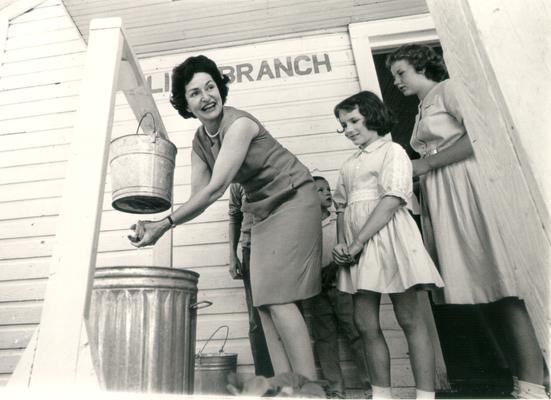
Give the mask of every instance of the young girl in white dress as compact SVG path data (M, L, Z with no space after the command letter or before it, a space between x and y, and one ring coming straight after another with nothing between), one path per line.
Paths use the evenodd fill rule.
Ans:
M390 398L390 359L389 350L381 330L379 319L380 294L387 293L392 301L397 320L404 332L408 343L411 363L417 390L417 398L434 398L435 368L434 351L418 296L418 290L442 287L443 282L423 244L419 230L407 209L412 195L412 177L411 162L402 147L390 138L391 119L390 114L380 99L371 92L363 91L342 101L335 107L334 112L342 127L342 131L359 149L341 168L334 198L337 214L338 243L333 252L334 260L343 267L339 270L338 290L354 294L354 318L361 335L372 381L373 398Z

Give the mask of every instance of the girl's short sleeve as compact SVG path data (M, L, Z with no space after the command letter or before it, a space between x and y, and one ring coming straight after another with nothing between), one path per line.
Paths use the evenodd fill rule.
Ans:
M443 84L442 97L443 104L445 108L446 112L453 116L459 123L463 124L463 114L460 103L458 99L458 89L454 81L448 79L441 84Z
M346 207L347 203L347 195L344 180L343 170L341 169L333 196L333 200L336 213L343 212Z
M408 203L412 194L412 164L405 151L398 143L391 143L383 162L379 183L382 196L394 196L402 199L404 205Z

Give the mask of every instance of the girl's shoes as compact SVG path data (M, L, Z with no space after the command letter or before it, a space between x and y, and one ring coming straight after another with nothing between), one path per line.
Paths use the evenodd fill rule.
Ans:
M529 382L518 380L518 392L513 391L511 394L516 398L523 399L549 399L549 397L545 390L544 386Z

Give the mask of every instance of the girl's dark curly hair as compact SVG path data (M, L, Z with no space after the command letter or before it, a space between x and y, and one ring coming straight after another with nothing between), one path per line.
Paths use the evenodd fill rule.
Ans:
M213 79L217 86L221 96L224 105L229 91L228 83L230 79L225 75L221 74L215 62L204 55L189 57L182 63L173 68L172 73L172 84L170 102L173 106L183 118L196 118L195 115L187 110L188 104L185 95L185 90L186 86L192 79L195 73L201 72L208 73Z
M400 60L405 60L414 67L417 72L421 72L424 71L424 75L429 79L436 82L441 82L449 77L443 58L430 47L429 46L414 44L408 44L400 47L388 55L386 61L386 66L390 69L393 63Z
M376 131L379 136L383 136L390 132L394 124L394 119L391 113L377 95L369 91L362 91L347 98L336 105L334 109L334 114L337 119L339 119L339 111L352 112L357 106L361 115L365 117L364 123L367 128L371 130Z

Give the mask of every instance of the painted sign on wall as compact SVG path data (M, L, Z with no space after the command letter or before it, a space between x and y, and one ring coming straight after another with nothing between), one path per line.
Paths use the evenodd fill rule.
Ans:
M280 57L270 59L266 59L232 65L223 65L219 66L221 72L229 77L231 83L235 83L250 82L316 74L331 72L332 68L329 54L325 53L319 53L317 54L302 54L294 56ZM164 71L146 75L147 81L153 94L170 92L171 82L171 71Z

